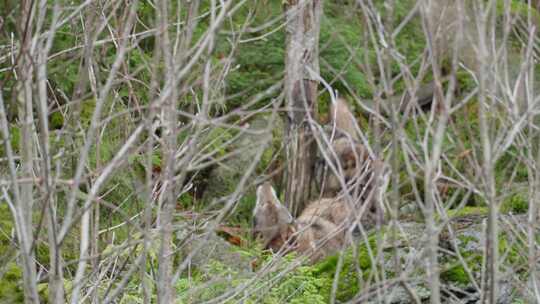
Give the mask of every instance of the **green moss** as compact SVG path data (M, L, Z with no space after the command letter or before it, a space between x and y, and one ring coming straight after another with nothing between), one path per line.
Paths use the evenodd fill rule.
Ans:
M527 251L524 245L520 244L518 240L512 240L505 234L500 234L498 239L499 245L499 255L504 258L504 262L511 265L527 265L527 255L522 253Z
M262 173L270 164L274 158L274 150L272 149L266 149L263 153L257 167L257 171Z
M261 279L253 283L257 291L248 298L244 299L244 303L265 303L269 304L280 303L329 303L331 291L339 255L331 256L314 265L304 265L291 269L291 264L296 260L296 255L292 253L283 257L270 272L265 274ZM249 280L249 276L245 277L236 270L218 261L212 260L200 268L196 268L191 271L190 277L182 277L177 281L176 288L179 298L178 303L186 303L201 302L215 298ZM358 292L359 288L357 274L351 247L344 253L343 268L339 275L337 294L337 300L341 302L351 300ZM368 256L366 244L358 246L359 256L358 262L363 272L365 280L371 272L371 263ZM275 257L268 255L264 255L258 248L250 248L244 253L250 257L259 256L261 261L261 267ZM369 237L370 246L375 246L375 237ZM235 303L239 300L235 298L226 303Z
M461 247L465 247L469 242L474 241L479 241L475 237L467 235L458 235L457 237L461 243L460 244Z
M297 268L276 286L272 288L269 294L275 300L267 303L273 303L276 299L281 303L328 303L330 296L330 292L331 280L326 277L317 276L314 272L314 268L310 266L303 266Z
M119 303L122 304L135 304L144 303L144 299L143 297L139 295L135 295L129 294L124 293Z
M466 216L471 215L487 215L488 211L488 207L473 207L467 206L458 210L456 209L450 210L448 211L448 215L450 218Z
M61 112L59 111L58 111L50 114L49 119L50 128L55 129L61 129L64 123L64 118Z
M521 161L520 161L519 157L523 152L521 149L514 146L511 146L498 160L495 166L495 177L497 184L504 185L502 184L508 183L509 178L513 175L513 182L528 182L528 174L526 165Z
M470 278L465 269L464 265L460 262L458 258L454 257L444 263L440 276L441 280L444 282L448 282L460 285L462 286L470 284ZM482 263L482 255L477 253L472 252L468 252L461 248L460 249L461 254L468 268L472 273L477 273L480 271ZM463 247L464 245L460 246Z
M207 152L211 151L216 154L216 157L225 156L229 152L230 148L230 140L233 139L237 131L230 129L223 128L219 127L212 127L208 132L205 137L204 142L204 151Z
M499 255L503 263L507 265L523 265L527 263L526 258L522 253L524 249L517 240L510 241L507 235L503 233L501 233L498 239L499 247ZM442 266L441 277L442 281L461 285L462 286L470 284L470 279L462 263L455 257L447 257ZM459 235L458 237L460 241L459 250L469 269L474 274L480 274L483 260L482 252L472 252L465 249L470 241L478 242L479 240L471 236ZM480 246L478 250L482 250Z
M88 99L81 102L81 105L80 120L82 124L88 126L90 123L92 118L96 103L95 99Z
M529 204L527 194L522 192L518 193L516 193L512 195L503 201L501 205L501 212L505 213L509 213L510 212L516 214L520 214L527 213Z
M367 279L373 269L372 261L369 254L369 250L376 252L376 234L369 237L367 246L365 243L358 246L358 260L354 261L354 255L351 248L347 249L343 256L343 265L341 270L339 273L338 287L336 296L337 300L345 302L352 299L359 292L359 281ZM339 259L339 255L333 255L313 266L315 270L314 274L318 276L328 278L328 280L333 281ZM362 272L362 278L359 278L356 268L357 264Z
M477 85L476 82L470 72L463 70L460 69L456 74L456 76L458 84L459 89L464 92L469 92L473 90Z
M194 200L193 196L188 193L185 193L181 195L179 199L179 202L183 208L188 209L194 206Z
M531 7L525 2L514 0L510 0L510 12L514 14L518 15L526 19L530 12L533 22L540 24L540 14L538 11ZM496 6L497 4L497 13L502 15L504 11L504 6L505 0L498 0Z
M20 143L21 137L20 130L19 128L15 126L11 126L9 131L11 143L12 148L14 152L18 152L20 148Z
M442 271L440 276L442 281L456 283L462 285L466 285L470 283L470 279L463 265L459 264L454 266L453 266L446 270Z
M39 262L39 263L45 267L48 267L50 264L50 255L49 257L50 252L49 247L47 243L39 242L37 246L36 245L36 250L35 255L36 253L36 258Z
M49 290L48 289L48 283L40 283L42 284L38 284L37 288L38 290L38 294L43 303L48 303Z
M24 301L24 297L22 287L22 272L18 265L14 261L5 266L7 270L5 272L3 276L0 280L0 303L21 303Z
M21 138L19 126L18 128L15 124L12 124L8 126L9 130L8 131L11 148L13 149L14 153L18 152L20 148L20 136ZM3 137L0 133L0 157L3 157L5 154L5 146L3 143Z
M10 210L6 203L2 203L0 206L0 230L5 232L12 231L13 227L13 223ZM0 256L4 254L12 245L10 238L3 232L0 236Z

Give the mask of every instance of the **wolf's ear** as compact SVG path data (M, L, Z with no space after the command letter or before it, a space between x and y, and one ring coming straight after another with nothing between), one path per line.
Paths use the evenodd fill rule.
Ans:
M275 191L272 186L269 182L265 182L264 184L260 185L257 189L257 197L256 206L259 206L263 204L270 203L274 204L275 205L280 205L279 199L278 199Z
M348 134L354 139L358 139L356 134L357 122L352 113L345 99L341 98L337 98L330 106L330 111L331 121L334 126L339 130Z
M293 222L293 217L284 205L280 202L274 189L268 181L258 187L257 192L257 201L255 209L260 208L262 204L266 204L270 203L275 210L277 210L278 218L278 222L282 223L286 223L288 224Z
M269 210L273 210L276 208L268 208L268 203L270 202L270 198L268 196L268 192L267 187L270 185L266 185L264 184L259 186L258 187L256 193L256 202L255 206L253 210L253 227L257 227L257 222L259 217L267 217Z
M291 214L286 207L280 204L278 208L278 212L279 220L280 222L289 224L293 223L294 220Z

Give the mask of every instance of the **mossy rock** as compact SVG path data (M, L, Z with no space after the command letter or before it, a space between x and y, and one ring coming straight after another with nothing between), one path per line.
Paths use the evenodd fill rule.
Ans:
M357 246L357 261L352 247L346 249L342 256L343 261L341 271L337 274L339 275L338 286L336 295L336 299L342 302L350 301L358 292L361 287L359 283L367 279L374 270L375 265L370 257L369 251L373 252L377 252L377 234L371 233L368 237L368 243L362 241L352 246ZM340 253L327 257L327 258L312 266L315 269L314 274L318 276L324 277L333 282L340 257ZM358 267L362 271L361 275L357 272ZM381 232L384 237L384 231Z
M440 275L441 281L447 283L459 286L459 287L463 288L471 284L471 279L467 272L465 266L460 262L458 258L454 257L446 261L442 267L441 273ZM460 248L461 255L462 255L467 267L471 272L471 273L476 281L479 277L482 263L482 253L469 252Z
M208 178L205 183L208 185L202 199L203 203L206 204L218 199L225 197L233 193L251 164L255 160L256 154L261 145L266 145L259 161L256 167L255 174L260 174L264 172L274 158L276 152L282 139L275 136L281 136L276 132L265 134L251 134L247 132L259 132L266 129L270 123L268 117L259 117L249 121L249 127L246 133L235 136L223 130L211 132L210 136L216 132L221 134L219 138L209 141L213 143L220 141L225 142L227 138L235 138L226 145L219 145L207 151L217 151L220 153L219 149L224 149L223 153L231 155L210 172ZM255 185L248 183L248 190L243 196L239 203L236 207L235 212L246 217L244 221L248 219L255 201ZM273 122L274 126L272 129L281 129L279 117Z
M189 277L181 277L177 282L175 286L178 297L175 303L198 303L208 301L216 298L226 293L232 287L236 287L247 280L248 278L239 274L239 272L228 264L215 260L210 259L205 262L204 269L194 268Z

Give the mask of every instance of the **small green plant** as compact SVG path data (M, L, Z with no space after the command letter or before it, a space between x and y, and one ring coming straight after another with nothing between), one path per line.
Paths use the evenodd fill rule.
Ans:
M442 271L440 276L442 281L456 283L460 285L466 285L470 283L470 279L465 269L461 264L457 263L457 265L449 266L451 267L447 269L443 271Z
M23 303L24 299L22 287L22 272L18 265L14 262L11 262L5 266L7 270L3 274L3 276L0 281L0 303Z
M452 257L447 259L444 265L440 275L441 281L465 286L470 283L470 277L461 261L456 257ZM481 253L475 252L469 252L464 249L466 242L461 244L459 249L468 269L473 273L477 273L480 271L482 263L482 257Z
M50 128L53 129L61 129L64 123L64 118L61 112L59 111L55 112L54 112L49 115L49 120Z
M12 124L12 125L8 126L9 130L8 130L11 147L16 154L19 151L21 134L20 136L20 129L16 126ZM0 157L6 156L5 155L5 146L3 143L3 137L4 136L0 135Z
M512 195L508 198L503 201L501 205L501 212L506 213L510 213L519 214L526 213L528 210L529 203L528 201L527 194L522 192L520 192Z

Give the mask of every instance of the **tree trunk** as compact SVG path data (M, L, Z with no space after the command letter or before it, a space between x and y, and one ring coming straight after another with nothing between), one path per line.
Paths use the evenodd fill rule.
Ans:
M320 21L322 10L322 0L303 1L299 0L289 0L285 8L287 21L286 60L286 73L284 86L287 111L286 134L287 180L285 198L287 206L293 215L297 216L303 210L305 202L309 199L315 151L315 144L309 122L314 116L316 105L319 69L318 52Z
M163 169L163 181L162 190L164 194L164 200L159 212L158 226L160 230L160 236L161 246L159 254L158 278L157 283L157 302L161 304L174 303L174 292L172 283L173 269L173 261L174 255L172 243L173 237L173 214L176 204L176 195L174 167L178 132L176 131L178 118L176 114L177 104L177 92L175 84L176 80L174 72L174 59L173 57L170 38L167 31L169 2L164 0L160 0L158 4L157 17L160 34L158 42L162 49L164 62L166 66L165 71L165 86L171 87L171 95L164 101L162 111L163 123L165 132L162 153L165 165Z
M32 14L34 10L30 1L22 1L21 6L21 13L19 22L21 39L21 55L18 63L18 67L17 71L19 79L17 87L18 116L21 133L21 149L20 153L21 159L20 163L21 169L20 178L32 179L34 170L33 163L34 154L33 127L34 118L33 115L33 81L32 34L33 21ZM16 205L16 212L19 217L19 221L18 237L22 253L21 256L21 264L23 271L23 287L25 298L25 303L39 303L37 289L36 276L35 257L33 246L32 208L34 207L33 192L34 187L32 183L25 183L20 185L20 199Z

